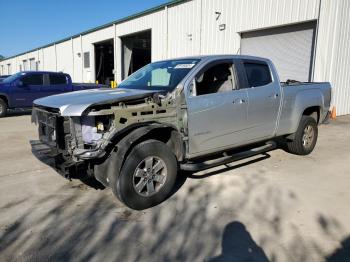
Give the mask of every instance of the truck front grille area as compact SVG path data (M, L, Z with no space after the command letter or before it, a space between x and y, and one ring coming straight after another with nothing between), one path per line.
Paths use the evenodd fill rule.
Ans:
M51 147L56 147L54 148L65 150L68 141L67 136L69 133L69 120L62 117L57 114L40 110L37 110L36 114L37 114L38 127L39 131L39 139L43 142Z

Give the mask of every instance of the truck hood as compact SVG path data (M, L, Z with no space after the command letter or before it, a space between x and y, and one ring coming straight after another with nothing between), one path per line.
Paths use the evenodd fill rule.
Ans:
M130 100L143 98L151 95L154 93L158 93L161 91L153 90L127 89L118 89L103 88L99 89L94 89L74 92L56 95L51 96L35 100L34 105L52 108L59 109L62 116L81 116L86 109L94 105L113 103L118 102Z

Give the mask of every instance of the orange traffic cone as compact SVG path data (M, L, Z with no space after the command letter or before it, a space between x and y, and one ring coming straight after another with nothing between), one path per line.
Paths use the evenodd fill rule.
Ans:
M336 118L336 108L334 105L331 112L331 119L335 120Z

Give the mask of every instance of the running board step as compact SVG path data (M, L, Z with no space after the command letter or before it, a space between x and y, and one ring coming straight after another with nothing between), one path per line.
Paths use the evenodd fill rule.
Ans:
M265 144L265 145L245 151L240 152L235 154L214 159L201 162L196 162L181 164L180 167L181 170L193 172L201 171L207 169L225 164L236 161L240 160L260 154L270 151L276 148L277 144L274 142L269 142Z

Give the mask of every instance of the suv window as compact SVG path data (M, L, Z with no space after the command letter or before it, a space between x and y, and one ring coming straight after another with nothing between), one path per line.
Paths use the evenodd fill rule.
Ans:
M210 67L196 77L196 96L203 95L231 91L234 89L237 89L236 84L235 78L234 78L232 69L233 63L222 63L214 65Z
M65 75L57 74L49 74L50 85L63 85L67 84L67 80Z
M24 76L21 80L22 81L24 85L43 85L43 75L41 74L31 74L33 75L28 75Z
M246 73L249 86L250 87L257 87L266 85L272 82L272 80L269 67L266 63L262 63L244 62L244 66Z

